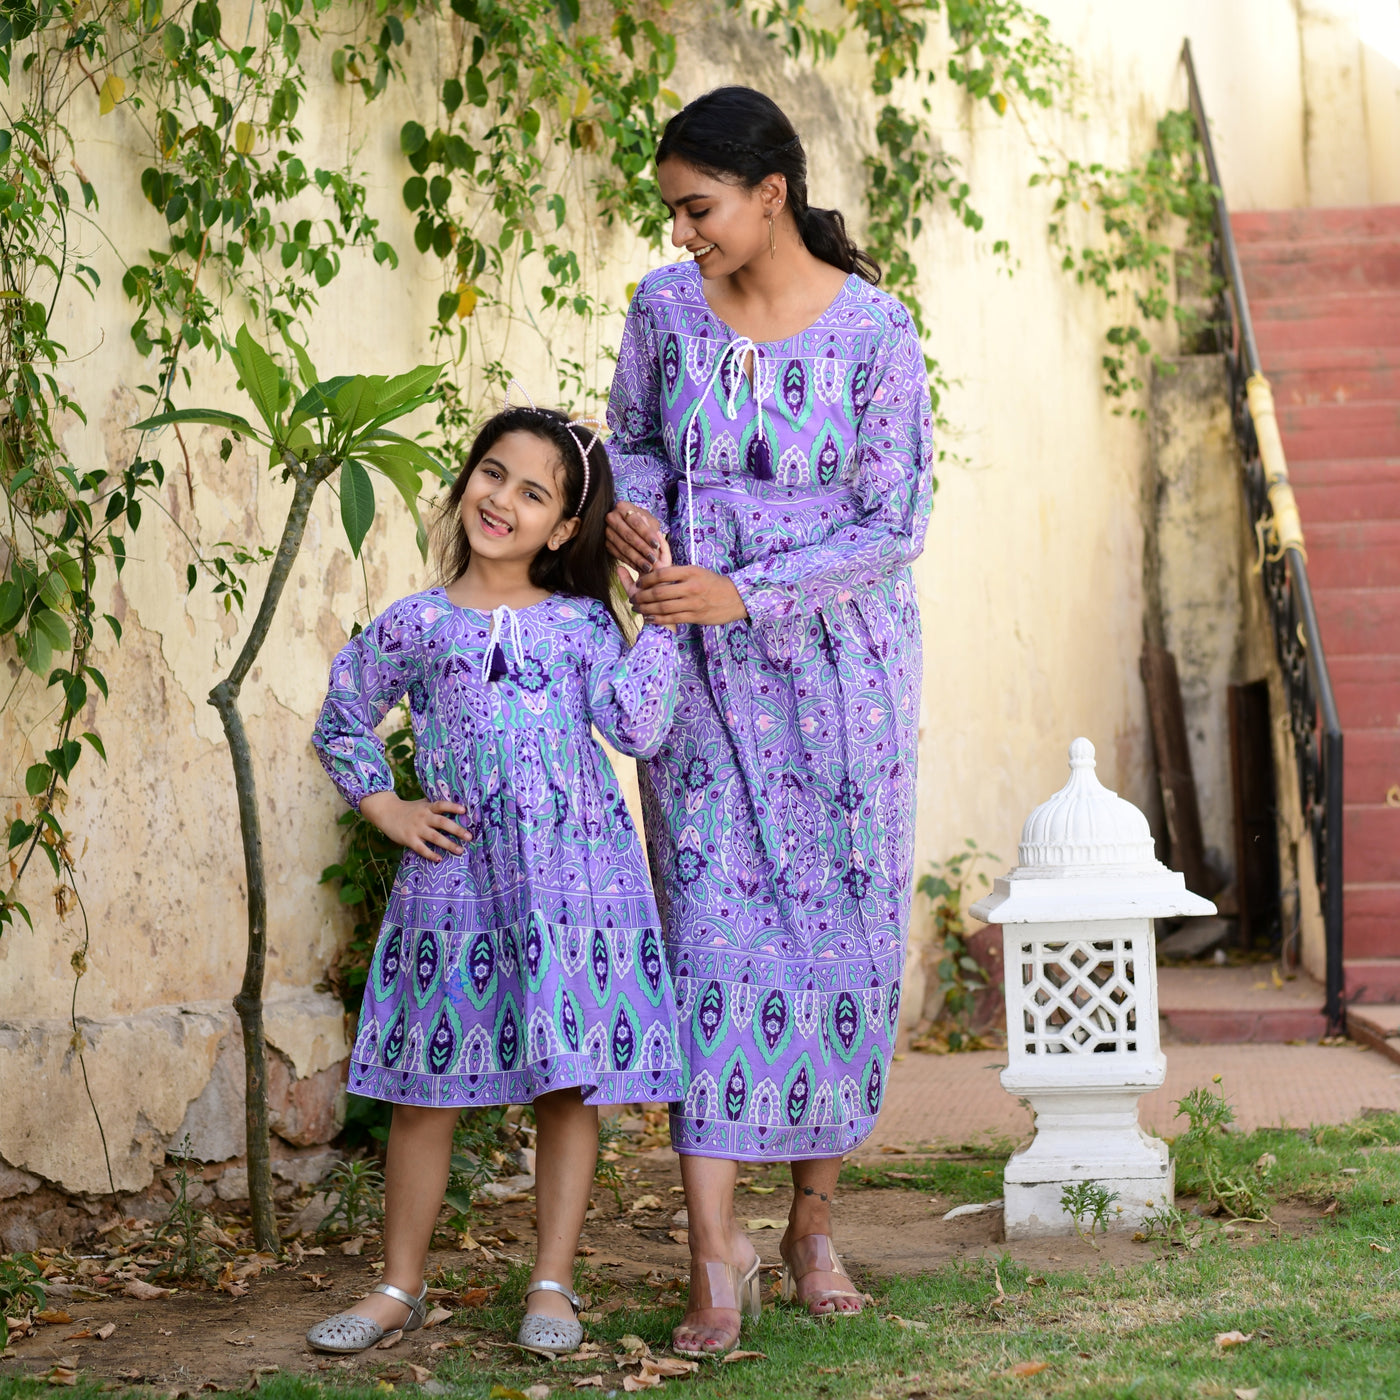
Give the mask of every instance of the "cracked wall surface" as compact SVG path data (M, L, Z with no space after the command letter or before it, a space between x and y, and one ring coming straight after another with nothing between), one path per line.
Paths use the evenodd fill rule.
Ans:
M930 129L961 163L987 227L980 237L937 208L914 245L932 352L954 383L944 402L953 424L926 549L916 568L926 636L917 836L919 862L948 856L969 835L1009 864L1024 815L1063 781L1065 746L1080 733L1098 745L1100 777L1136 804L1151 807L1151 750L1137 665L1143 630L1144 485L1151 467L1147 430L1103 396L1100 359L1115 310L1064 276L1045 235L1050 196L1026 186L1039 164L1024 129L938 83L930 91ZM168 468L119 580L107 570L99 589L126 632L120 648L104 637L98 663L111 682L111 704L91 702L80 724L103 735L109 763L83 758L66 807L92 939L77 1002L88 1073L121 1191L147 1186L164 1150L184 1136L212 1160L241 1150L241 1056L231 1001L241 978L245 933L243 866L227 747L207 693L232 663L250 618L185 579L189 541L275 545L290 493L243 444L221 461L218 430L185 432L190 465L169 433L148 443ZM340 805L307 742L332 656L355 625L430 579L396 496L382 482L362 565L349 556L332 496L318 498L279 616L242 693L259 788L269 892L268 1022L279 1095L273 1123L290 1144L309 1144L334 1131L348 1031L324 980L351 918L318 875L341 854ZM1310 151L1343 150L1350 136L1326 142L1328 87L1308 69L1347 49L1334 30L1303 44L1291 0L1189 0L1177 6L1127 6L1102 0L1045 0L1041 6L1081 67L1083 117L1045 114L1042 136L1076 158L1123 165L1149 148L1156 119L1185 99L1177 57L1183 30L1192 35L1233 207L1283 207L1308 201ZM368 206L403 259L396 272L352 252L306 325L321 373L395 373L429 359L441 269L414 253L397 131L439 86L454 48L448 30L413 28L407 83L393 82L372 109L330 82L312 84L300 117L305 161L335 164L349 148L372 173ZM106 1169L67 1023L81 920L55 910L52 873L36 862L20 889L36 920L0 939L0 1083L23 1088L0 1097L0 1198L55 1183L70 1191L105 1192ZM813 202L843 208L860 234L865 150L879 109L858 55L814 71L792 63L747 26L682 10L675 88L686 99L723 81L747 81L774 93L808 140ZM62 372L90 419L68 423L63 440L80 470L128 465L154 370L137 355L113 250L95 238L83 254L103 276L96 299L64 302L57 332L73 356ZM128 251L163 246L165 222L140 196L141 132L125 108L102 118L80 110L73 137L101 196L103 227ZM50 700L0 651L0 681L18 688L0 717L0 797L9 812L25 810L24 771L50 741ZM621 308L627 285L662 259L622 229L578 221L564 231L586 270L588 293ZM622 317L610 313L583 336L566 325L552 349L582 361L591 388L606 388ZM186 359L194 382L178 401L246 410L228 363L198 351ZM544 400L554 379L543 346L519 331L491 348ZM904 1004L910 1014L922 1003L922 969L913 956ZM925 911L916 906L912 943L923 944ZM1010 240L1010 264L990 250L995 237ZM253 607L265 573L250 569ZM1336 130L1354 130L1349 106Z

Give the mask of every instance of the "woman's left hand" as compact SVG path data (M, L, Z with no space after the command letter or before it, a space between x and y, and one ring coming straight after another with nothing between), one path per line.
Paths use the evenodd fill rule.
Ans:
M662 567L640 577L630 602L647 619L668 625L687 623L710 625L740 620L748 616L746 607L735 585L727 577L697 566L682 565Z

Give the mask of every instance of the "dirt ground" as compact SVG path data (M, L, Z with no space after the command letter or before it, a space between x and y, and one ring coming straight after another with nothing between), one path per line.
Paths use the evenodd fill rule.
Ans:
M97 1271L107 1266L95 1244L48 1258L53 1277L47 1313L34 1318L31 1334L13 1338L0 1364L0 1376L50 1373L56 1367L120 1383L157 1385L173 1395L246 1387L273 1372L424 1383L447 1356L467 1353L477 1361L520 1361L511 1330L472 1325L472 1312L489 1301L511 1265L531 1260L534 1245L533 1206L528 1198L483 1207L465 1248L433 1251L429 1274L451 1284L434 1299L451 1317L408 1336L394 1346L343 1359L314 1354L302 1340L308 1325L354 1302L376 1279L377 1238L364 1237L359 1254L345 1255L338 1244L293 1243L281 1265L244 1250L228 1253L242 1296L205 1287L187 1288L150 1302L82 1287L62 1271L84 1272L100 1289L127 1286ZM837 1202L836 1231L846 1263L856 1279L873 1285L881 1276L929 1271L960 1259L1007 1256L1040 1273L1145 1263L1163 1248L1119 1232L1100 1239L1098 1250L1078 1238L1006 1243L998 1209L945 1222L950 1203L917 1189L843 1188ZM687 1266L678 1159L667 1147L623 1159L623 1212L610 1193L599 1188L580 1250L597 1281L587 1293L586 1322L620 1306L676 1307ZM763 1224L784 1212L783 1176L776 1169L743 1179L738 1208L765 1263L777 1265L780 1229ZM143 1270L138 1237L125 1245L127 1282ZM1291 1234L1309 1227L1303 1212L1283 1213L1278 1220Z

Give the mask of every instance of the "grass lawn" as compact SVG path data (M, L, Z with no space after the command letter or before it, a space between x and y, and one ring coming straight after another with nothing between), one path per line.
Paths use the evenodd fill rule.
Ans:
M676 1400L784 1396L889 1400L981 1396L1170 1397L1327 1397L1338 1400L1400 1396L1400 1118L1391 1114L1312 1132L1273 1130L1216 1138L1215 1179L1261 1184L1272 1223L1237 1227L1188 1215L1150 1262L1121 1267L1093 1255L1095 1268L1034 1274L1012 1258L968 1260L922 1276L866 1280L876 1304L859 1318L817 1324L779 1305L745 1331L742 1347L764 1355L723 1365L707 1362L692 1376L664 1380L655 1388ZM643 1342L661 1358L680 1312L676 1293L634 1284L630 1291L588 1271L580 1273L595 1308L617 1307L588 1326L595 1353L564 1362L543 1362L510 1347L525 1271L513 1269L488 1304L457 1315L462 1328L419 1380L388 1351L376 1381L341 1384L280 1374L260 1378L264 1400L301 1400L325 1394L382 1398L389 1389L497 1400L554 1395L624 1394L624 1377L638 1374L617 1359ZM949 1198L986 1199L1000 1188L1000 1162L970 1159L848 1168L847 1211L870 1190L937 1190ZM1199 1158L1184 1155L1178 1167L1178 1195L1206 1190ZM0 1380L0 1396L53 1394L43 1379ZM70 1394L120 1389L120 1382L79 1374ZM1242 1333L1249 1339L1223 1347L1217 1337ZM591 1375L603 1377L602 1387L573 1388Z

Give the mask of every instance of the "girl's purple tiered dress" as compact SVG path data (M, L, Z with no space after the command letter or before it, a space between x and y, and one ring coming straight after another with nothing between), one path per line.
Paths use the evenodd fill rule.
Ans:
M671 1100L685 1094L676 1044L674 995L644 855L610 764L589 731L593 724L620 750L643 757L655 752L669 726L677 686L674 634L648 625L630 650L605 606L559 593L529 608L483 613L456 607L439 588L397 601L338 654L313 740L324 766L349 804L394 785L375 726L407 694L416 742L416 768L425 795L467 807L457 821L473 834L463 853L434 862L405 850L371 965L349 1079L350 1092L403 1104L462 1107L527 1102L548 1091L578 1087L589 1104Z
M747 606L750 620L680 631L680 691L674 728L646 769L644 803L691 1084L672 1114L673 1143L682 1153L747 1160L835 1157L857 1146L874 1128L893 1049L910 902L921 653L919 612L908 565L922 547L934 487L931 406L923 354L909 315L900 303L852 275L816 324L788 340L755 344L734 334L707 306L698 269L688 262L652 272L639 283L629 311L610 401L611 453L620 497L650 509L667 528L674 557L730 576Z

